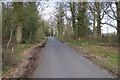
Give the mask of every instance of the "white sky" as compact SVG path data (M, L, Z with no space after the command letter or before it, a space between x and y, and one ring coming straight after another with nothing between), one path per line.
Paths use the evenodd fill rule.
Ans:
M47 2L47 3L45 2L45 4L43 4L43 6L42 7L46 6L46 5L49 5L48 7L43 10L43 11L40 11L40 10L39 11L42 16L42 17L44 20L47 20L47 21L53 19L55 16L54 15L56 10L55 8L55 3L54 2ZM101 28L102 33L107 33L108 31L109 33L117 32L117 30L116 29L110 26L107 25L105 24L101 26L104 26ZM111 24L114 24L116 26L117 25L117 22L113 20L112 21L109 21ZM67 15L71 15L71 13L67 12ZM105 19L102 20L104 22L107 21ZM43 2L44 3L44 2Z
M49 20L54 17L54 14L56 10L54 6L55 6L54 3L55 2L45 2L45 5L43 1L44 6L41 6L45 8L44 9L43 11L39 10L40 14L41 14L43 19L48 21ZM44 7L47 6L48 5L48 7ZM39 5L38 9L40 7Z

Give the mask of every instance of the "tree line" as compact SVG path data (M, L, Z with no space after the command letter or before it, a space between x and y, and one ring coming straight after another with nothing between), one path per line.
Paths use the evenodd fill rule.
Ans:
M101 27L105 27L102 25L105 24L109 26L114 27L117 31L117 33L118 37L120 33L119 29L120 31L120 2L74 2L70 1L72 2L59 2L59 4L57 6L58 13L56 17L57 19L58 34L61 34L61 30L60 32L61 29L63 33L65 31L63 30L67 27L68 29L67 25L70 24L69 27L72 28L73 33L74 34L73 37L75 40L80 40L81 37L85 37L85 36L87 37L91 35L92 36L99 39L100 38L102 37L101 28ZM69 17L67 16L67 12L68 10L70 14L71 12L71 17ZM117 22L117 26L116 26L110 23L116 22L115 21ZM90 29L90 25L93 29L93 30ZM106 21L101 21L104 19L106 19ZM67 24L65 24L65 19L67 22ZM68 32L70 33L69 30ZM119 40L120 42L120 39Z
M55 16L54 20L52 20L46 21L41 18L42 15L39 14L38 6L39 7L41 3L39 2L8 2L2 3L2 35L3 39L5 38L9 38L8 45L15 37L15 41L18 43L23 43L21 42L29 43L33 42L36 38L39 39L38 37L42 37L48 35L46 36L53 34L51 35L60 36L73 36L71 37L75 40L79 40L83 37L87 37L92 36L96 38L101 38L102 34L101 31L101 27L105 27L102 25L105 24L113 27L116 28L119 42L120 40L120 2L75 2L72 1L68 2L55 2L56 6L55 7L57 11L55 12L54 16ZM109 22L110 21L115 21L117 22L117 26L114 25ZM102 20L106 18L107 19L104 23ZM93 29L93 30L90 29L90 25Z
M43 34L48 30L43 28L46 28L43 26L49 26L47 25L48 23L42 19L41 18L39 14L38 7L41 4L38 2L5 2L3 3L2 4L2 39L9 39L7 47L9 45L11 41L14 41L19 44L20 43L31 43L35 41L35 40L40 38L41 36L42 38L42 34Z

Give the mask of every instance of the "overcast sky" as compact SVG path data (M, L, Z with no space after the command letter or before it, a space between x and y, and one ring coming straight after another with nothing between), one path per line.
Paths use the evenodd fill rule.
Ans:
M56 17L54 15L56 10L55 7L56 3L55 5L55 2L43 2L43 6L45 6L50 5L48 7L43 10L44 11L39 10L40 14L42 14L42 18L45 20L51 20L49 19ZM114 28L105 24L101 26L103 26L101 29L102 33L107 33L107 32L111 33L116 32L118 31ZM117 26L117 22L113 20L111 21L112 20L107 21L110 22L110 23L115 25L116 26ZM104 19L101 21L105 22L107 20ZM67 13L69 15L72 13Z

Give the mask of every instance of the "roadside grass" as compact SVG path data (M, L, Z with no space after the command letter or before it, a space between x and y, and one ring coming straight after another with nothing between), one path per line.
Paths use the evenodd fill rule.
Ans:
M10 44L11 48L7 49L8 48L3 48L2 53L4 55L3 59L2 63L3 61L2 69L3 73L2 77L3 76L7 75L8 72L15 67L19 67L18 64L25 60L27 56L30 56L30 54L25 55L25 54L22 53L22 52L31 47L37 44L38 43L28 44L17 44L13 43L15 44ZM7 44L2 44L5 45ZM13 52L12 50L13 48Z
M42 38L39 42L29 43L18 44L16 43L10 43L8 50L6 47L7 43L5 42L3 42L2 47L2 76L4 77L8 76L12 76L13 75L15 71L14 70L16 67L19 71L21 68L22 67L18 64L25 64L28 59L29 56L30 58L31 54L22 53L24 52L24 51L29 49L29 48L38 44L42 41L47 39L47 36L46 38Z
M94 50L90 50L89 53L95 54L94 55L99 56L96 59L98 60L102 60L101 63L103 63L103 66L108 66L110 68L115 70L118 71L118 54L112 52L108 52L108 51L101 51L101 50L96 50L95 52ZM104 59L102 60L102 59ZM104 61L103 61L104 60Z
M85 49L88 53L89 54L81 53L85 55L86 55L90 56L88 55L92 56L89 60L94 63L100 66L109 68L110 69L116 72L118 72L118 48L117 47L107 46L102 46L97 44L99 43L94 41L96 40L89 40L91 39L84 40L86 39L78 41L65 39L61 38L58 38L58 40L63 40L64 41L70 46L74 48L75 48L76 45L82 52L82 50L83 49ZM81 49L80 46L81 47L83 48Z

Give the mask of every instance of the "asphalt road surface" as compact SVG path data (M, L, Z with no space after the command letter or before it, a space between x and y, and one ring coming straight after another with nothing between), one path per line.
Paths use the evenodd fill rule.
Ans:
M111 76L104 71L88 61L88 60L83 57L73 49L67 45L61 42L55 38L53 37L49 37L48 40L45 50L43 52L43 57L42 61L38 66L35 71L33 75L33 78L110 78L113 76Z

